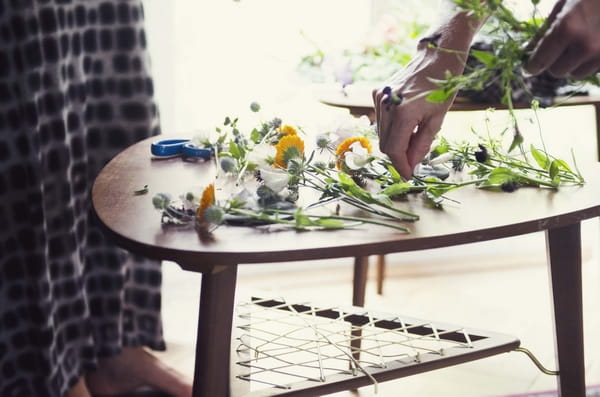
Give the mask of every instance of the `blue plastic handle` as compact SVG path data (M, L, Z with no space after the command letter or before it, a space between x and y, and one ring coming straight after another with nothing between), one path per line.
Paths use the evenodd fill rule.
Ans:
M157 141L151 144L151 154L158 156L172 156L181 155L183 152L183 148L186 143L190 143L190 139L168 139L164 140Z
M182 153L183 157L188 157L201 158L207 160L211 157L212 153L212 149L201 148L197 146L190 142L183 144Z

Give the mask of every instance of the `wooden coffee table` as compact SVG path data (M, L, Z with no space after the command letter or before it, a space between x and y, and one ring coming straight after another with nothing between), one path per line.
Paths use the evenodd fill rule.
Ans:
M177 262L184 270L202 273L200 308L198 318L194 396L230 396L230 359L231 335L237 268L243 264L355 257L359 263L367 256L444 247L545 231L553 297L557 363L560 371L558 382L562 396L581 397L585 395L585 379L582 304L580 224L582 220L600 216L600 165L582 168L588 184L580 187L566 187L558 191L523 188L512 194L496 193L467 188L453 192L452 197L462 204L448 204L443 211L425 208L420 198L414 195L404 204L422 217L419 221L409 225L411 233L407 234L373 226L364 226L349 230L304 232L284 231L270 232L264 229L223 226L218 228L210 239L201 239L194 230L163 229L159 214L153 207L150 197L159 192L182 193L191 186L206 185L214 180L213 163L192 163L176 158L156 160L150 157L151 138L132 146L117 156L102 170L93 187L92 198L94 209L107 231L119 245L131 251L150 257ZM394 378L455 363L431 364L424 368L394 375ZM148 184L149 195L136 195L132 192ZM345 383L345 387L356 387L366 384L362 381ZM513 342L504 345L504 352L516 346ZM311 391L292 395L315 395ZM507 312L519 309L507 306ZM319 266L312 262L306 266Z

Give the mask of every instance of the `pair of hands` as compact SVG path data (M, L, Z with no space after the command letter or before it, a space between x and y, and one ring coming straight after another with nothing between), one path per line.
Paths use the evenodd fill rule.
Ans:
M405 179L409 179L412 175L414 168L427 154L433 141L454 98L443 103L433 103L426 101L424 93L436 88L430 79L443 79L446 71L450 71L454 75L463 73L464 60L429 48L425 48L420 50L412 61L388 82L393 91L402 95L404 101L398 106L389 103L389 96L381 89L374 91L373 96L381 151L387 154L396 168ZM600 0L558 0L548 18L549 26L546 32L536 43L525 67L526 71L533 75L546 71L558 77L584 78L600 71Z

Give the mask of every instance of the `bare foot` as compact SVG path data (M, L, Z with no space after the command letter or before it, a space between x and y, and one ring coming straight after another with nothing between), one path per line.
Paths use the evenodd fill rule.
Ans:
M66 397L90 397L90 394L87 388L83 377L81 377L77 383L66 393Z
M89 372L86 376L86 381L88 388L92 394L105 395L109 396L132 391L142 386L149 386L153 388L170 394L175 397L192 397L192 383L177 371L169 367L141 347L134 348L124 348L119 355L99 360L97 370Z

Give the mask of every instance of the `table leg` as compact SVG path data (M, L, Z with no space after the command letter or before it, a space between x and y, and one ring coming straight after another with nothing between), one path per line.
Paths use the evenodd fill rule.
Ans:
M600 161L600 103L596 102L594 105L596 123L597 153L598 160Z
M360 256L354 258L354 267L353 290L353 295L352 304L355 306L364 306L365 298L367 277L368 271L368 256Z
M217 266L208 272L202 274L200 303L197 334L193 392L193 397L226 397L230 395L230 360L231 338L235 293L237 273L237 265L231 266Z
M554 309L555 337L557 360L559 375L558 379L559 395L563 397L585 397L585 383L582 292L581 249L581 235L580 222L572 225L547 230L546 239Z
M377 286L376 290L378 295L382 295L383 293L383 284L385 277L386 264L385 255L378 255L376 256L377 260L377 276L376 283L377 281Z
M354 258L354 268L353 291L353 297L352 302L353 306L358 306L363 307L365 302L366 286L368 272L369 258L368 256L360 256ZM352 351L352 354L355 360L360 360L360 354L362 330L353 328L351 335L351 339L350 343Z

